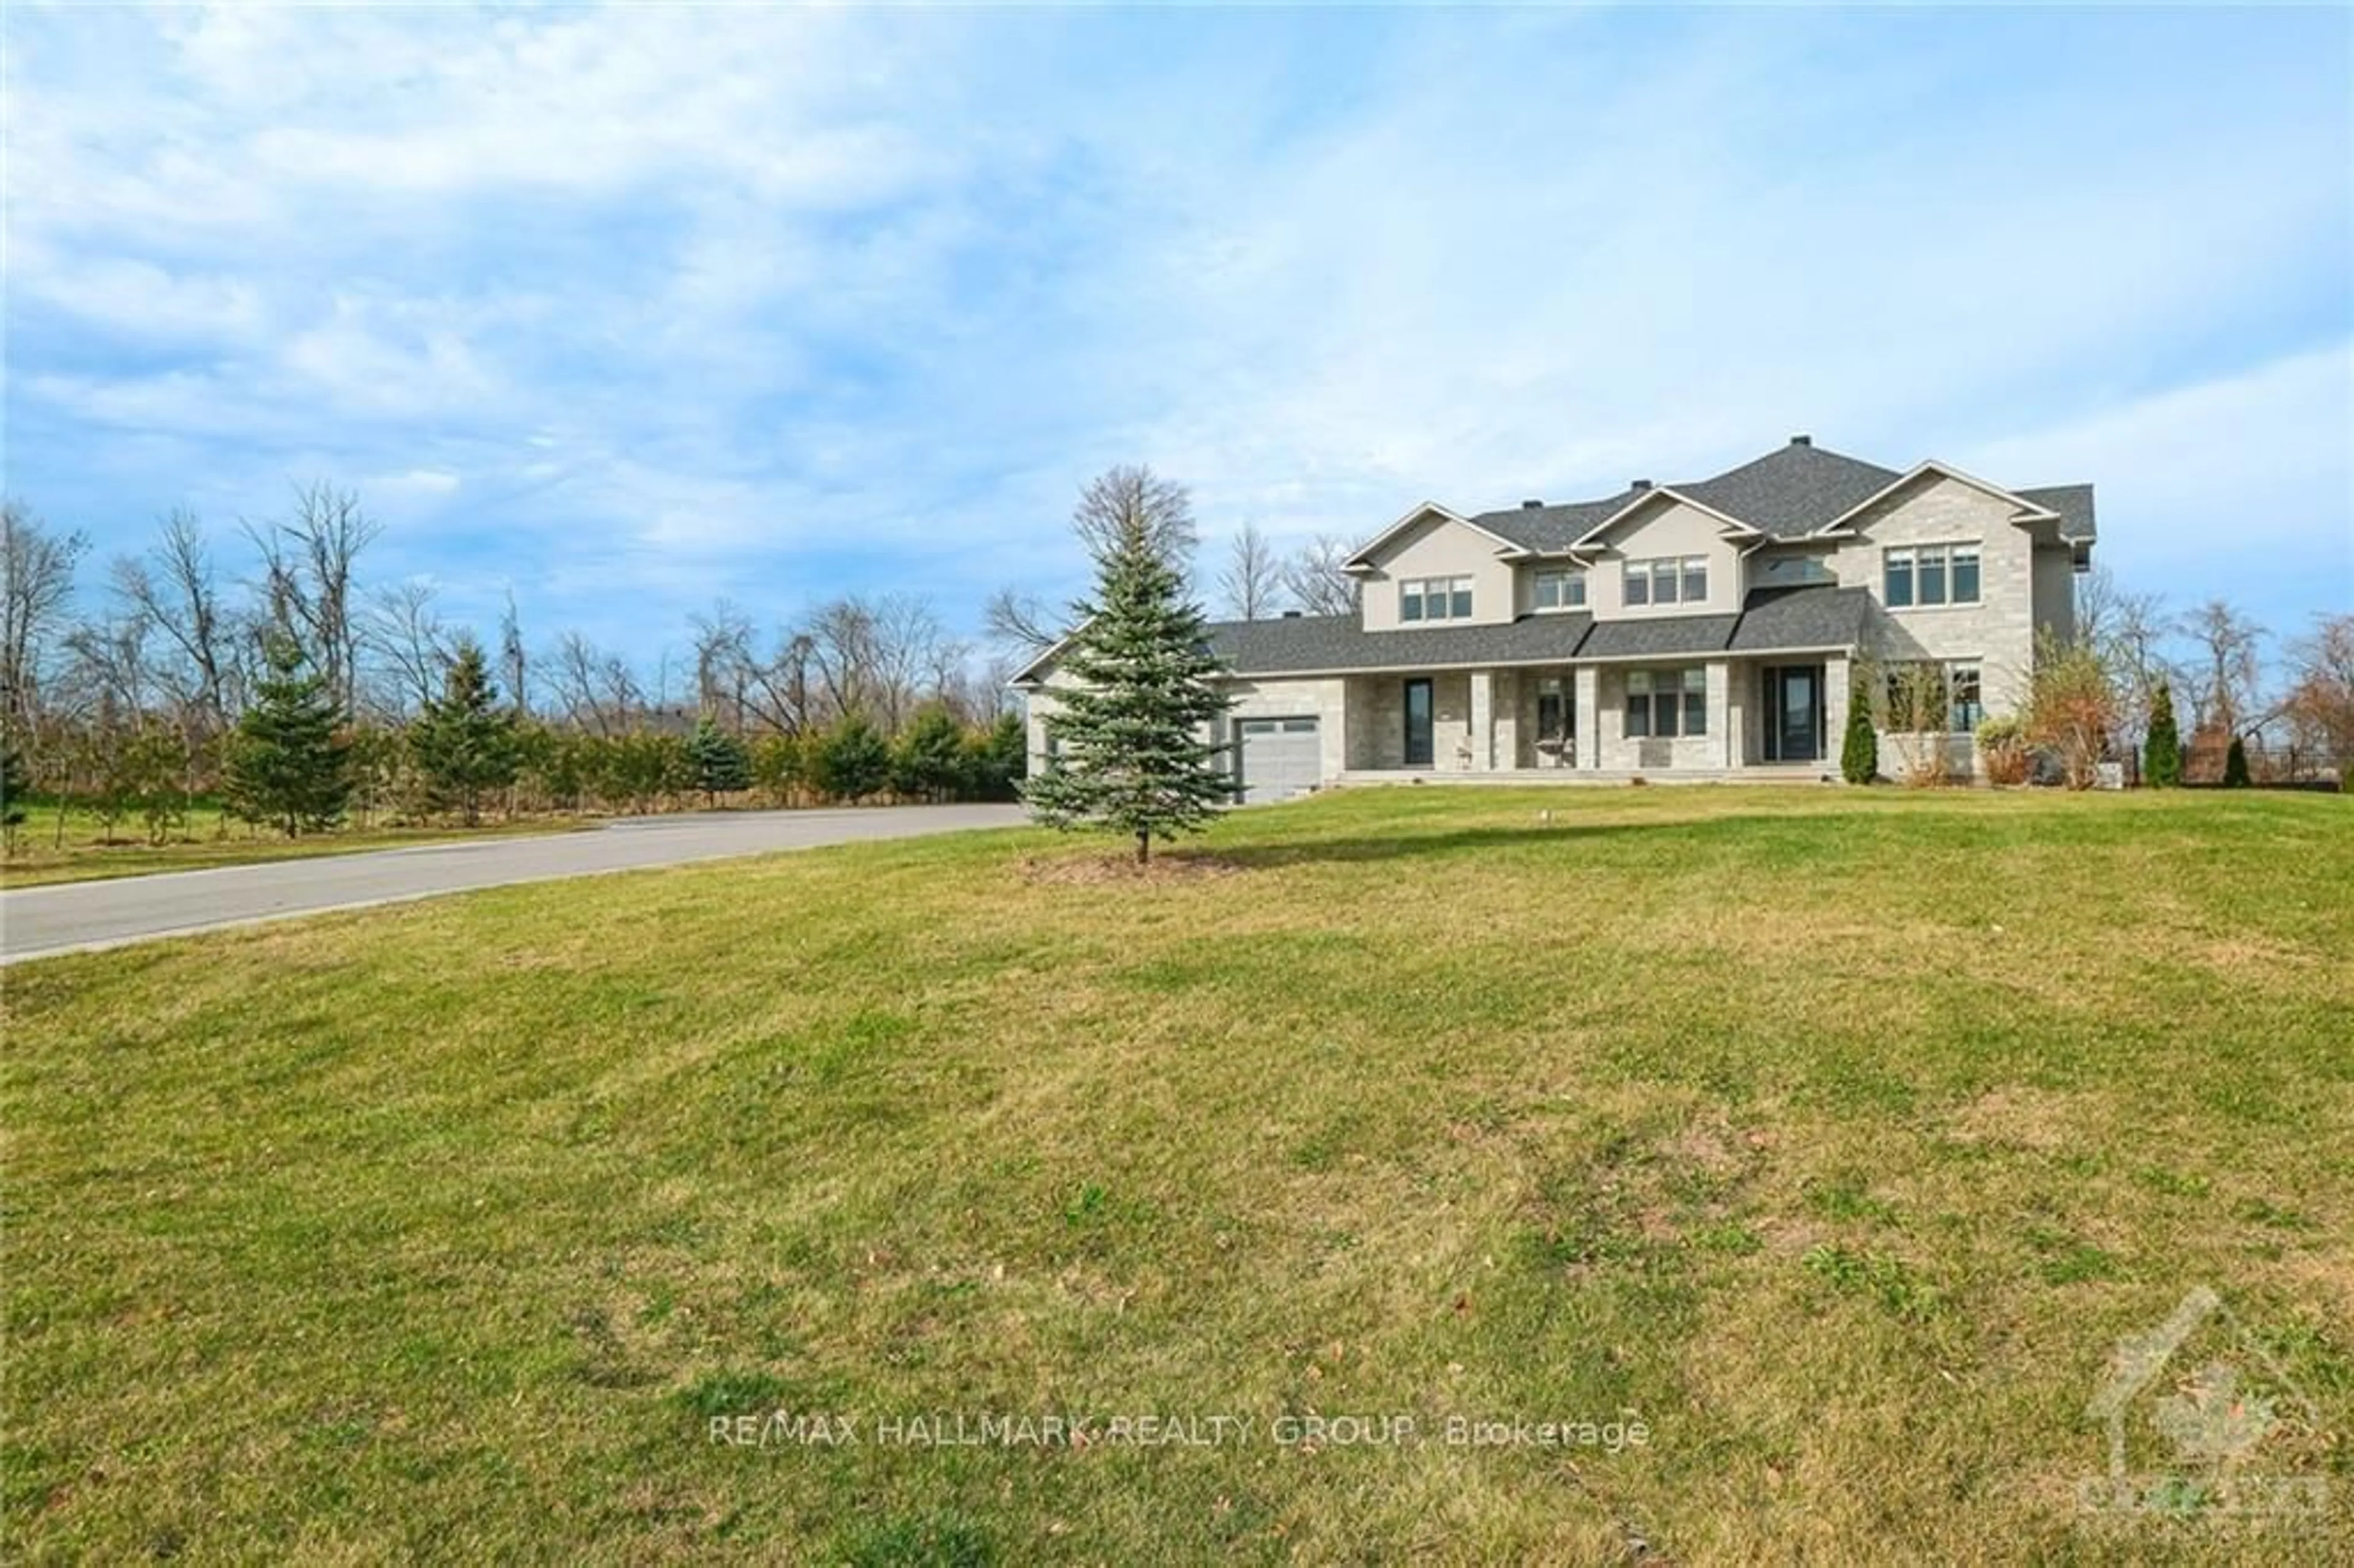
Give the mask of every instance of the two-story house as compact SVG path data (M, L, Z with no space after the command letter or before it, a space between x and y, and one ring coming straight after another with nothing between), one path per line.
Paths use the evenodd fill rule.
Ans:
M1446 775L1574 772L1587 777L1834 774L1850 682L1860 669L1919 694L1898 672L1934 671L1946 710L1902 719L1907 745L1941 731L1956 770L1973 769L1978 721L2020 706L2041 629L2065 639L2073 630L2073 574L2087 569L2095 531L2091 485L2009 490L1931 461L1902 472L1825 450L1802 435L1769 454L1701 482L1635 482L1606 499L1463 514L1434 503L1418 506L1369 540L1346 564L1361 588L1357 614L1214 623L1212 645L1231 672L1231 750L1243 799L1268 800L1332 782ZM1033 765L1044 755L1053 650L1016 677L1029 695Z

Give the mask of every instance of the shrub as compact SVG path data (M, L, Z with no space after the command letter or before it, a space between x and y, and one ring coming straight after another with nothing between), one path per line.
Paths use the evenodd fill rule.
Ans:
M2160 681L2155 692L2144 750L2143 780L2151 787L2164 788L2178 786L2183 781L2183 755L2168 683Z
M2235 735L2229 744L2221 784L2226 788L2248 788L2252 781L2243 739Z
M891 758L885 739L862 715L853 714L843 718L819 742L811 763L814 781L828 796L853 801L881 792L890 782Z
M1869 784L1878 776L1878 736L1872 715L1869 690L1870 675L1866 668L1859 665L1850 669L1850 685L1841 758L1841 774L1850 784Z
M2024 783L2029 770L2029 754L2020 723L2015 717L1991 717L1982 722L1977 731L1978 747L1989 784L2009 786Z
M953 716L939 704L927 705L892 747L890 775L892 788L900 794L937 801L951 798L960 791L965 782L965 739Z
M2072 789L2092 789L2115 723L2117 702L2109 673L2097 651L2084 643L2062 643L2047 634L2040 640L2027 707L2021 717L2023 733L2029 743L2048 752L2056 761L2063 782Z
M732 793L749 788L752 781L750 760L742 740L720 729L709 714L702 716L686 747L687 763L695 788L703 792L707 805L716 806L719 793Z

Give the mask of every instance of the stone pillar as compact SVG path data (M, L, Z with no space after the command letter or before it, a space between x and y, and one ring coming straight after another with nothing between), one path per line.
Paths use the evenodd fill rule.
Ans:
M1582 665L1575 670L1576 766L1582 768L1597 768L1600 765L1600 706L1598 669L1592 665Z
M1470 672L1468 723L1471 752L1470 770L1475 771L1491 771L1494 766L1494 672L1482 669Z
M1738 766L1741 759L1732 717L1730 667L1725 659L1704 661L1705 698L1711 732L1721 765L1728 768Z

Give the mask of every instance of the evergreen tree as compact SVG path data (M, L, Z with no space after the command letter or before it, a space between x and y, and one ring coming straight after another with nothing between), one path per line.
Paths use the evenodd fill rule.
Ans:
M2253 783L2243 737L2235 735L2230 742L2221 782L2224 788L2247 788Z
M702 715L687 746L688 760L695 788L705 792L707 805L716 806L717 794L748 789L752 781L750 757L741 739L719 728L711 715Z
M225 765L224 791L233 810L249 821L271 821L292 838L305 829L331 828L343 813L350 788L345 743L337 732L343 716L328 693L324 677L311 671L301 647L283 634L271 634L263 649L265 670L256 683L252 701L229 740Z
M989 728L974 732L969 739L965 772L972 798L988 800L1016 800L1020 784L1026 772L1027 730L1019 714L1004 713Z
M7 851L13 853L18 830L27 818L24 802L30 790L29 772L22 752L11 736L0 735L0 842L4 842Z
M502 707L481 646L472 637L462 637L445 677L443 696L429 703L408 731L410 751L425 785L429 800L439 809L457 808L468 826L478 824L484 794L507 788L516 779L521 762L514 711Z
M1089 824L1134 835L1138 863L1149 861L1151 838L1200 830L1232 796L1234 785L1213 732L1230 704L1213 682L1222 668L1207 648L1202 611L1185 598L1183 578L1140 513L1120 518L1097 548L1095 600L1078 606L1082 624L1067 641L1057 673L1069 683L1049 689L1054 706L1044 721L1052 747L1044 770L1025 783L1022 794L1039 820L1062 829Z
M928 704L892 747L892 785L898 792L934 800L950 799L960 791L966 780L966 758L963 733L943 705Z
M811 760L813 780L823 793L840 800L854 801L882 791L891 781L891 756L885 741L863 715L854 713L845 716L820 741Z
M2144 780L2149 787L2177 787L2182 782L2183 762L2179 736L2168 683L2160 681L2154 694L2144 752Z
M1850 671L1850 693L1841 757L1841 773L1850 784L1870 784L1878 774L1877 734L1872 711L1869 690L1871 675L1866 666L1851 664Z

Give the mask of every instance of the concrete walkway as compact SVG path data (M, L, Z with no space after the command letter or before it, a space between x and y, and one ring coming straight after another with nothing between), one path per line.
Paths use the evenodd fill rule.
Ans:
M771 852L1020 823L1023 810L1011 804L693 814L619 821L591 832L486 839L0 892L0 963L332 910L407 901L461 891Z

